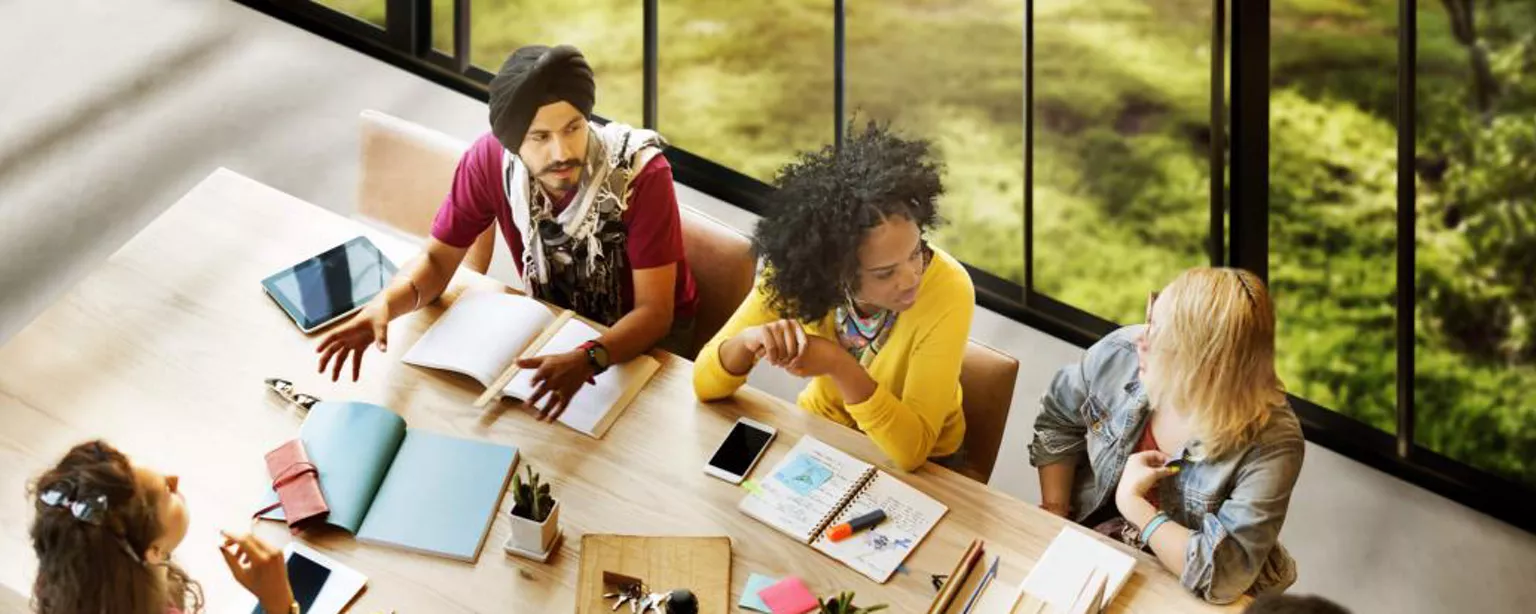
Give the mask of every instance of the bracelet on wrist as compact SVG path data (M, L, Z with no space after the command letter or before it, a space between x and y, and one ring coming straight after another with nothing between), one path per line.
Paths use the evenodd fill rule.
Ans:
M1168 513L1159 510L1145 526L1140 533L1139 540L1143 545L1148 544L1151 537L1156 530L1163 524L1169 520Z
M421 292L413 279L407 277L406 280L413 293L413 304L411 311L413 312L419 309L421 300Z

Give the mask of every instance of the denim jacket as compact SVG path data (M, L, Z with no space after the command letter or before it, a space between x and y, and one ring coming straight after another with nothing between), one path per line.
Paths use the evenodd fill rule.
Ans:
M1298 419L1288 406L1275 408L1267 424L1248 447L1217 458L1188 462L1180 472L1161 480L1156 488L1165 513L1191 531L1181 584L1209 603L1230 603L1246 593L1280 592L1296 581L1295 563L1278 541L1292 491L1303 462L1304 440ZM1037 467L1067 461L1076 461L1070 518L1080 523L1103 505L1114 506L1114 495L1128 456L1133 453L1150 416L1147 395L1138 377L1139 360L1134 346L1142 326L1129 326L1116 331L1089 348L1082 362L1060 369L1045 394L1028 451L1031 464Z

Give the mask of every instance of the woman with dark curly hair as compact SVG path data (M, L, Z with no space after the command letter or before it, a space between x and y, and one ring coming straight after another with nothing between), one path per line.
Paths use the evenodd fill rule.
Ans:
M189 523L187 506L178 489L178 478L132 463L122 452L99 440L73 446L57 465L40 476L30 485L36 515L31 527L31 540L39 562L31 603L37 614L174 614L202 612L204 603L199 585L171 561L171 555L186 536ZM254 594L266 612L273 614L297 613L282 554L253 536L226 536L221 551L235 579Z
M760 358L796 376L813 378L798 400L803 408L866 433L901 468L912 471L931 458L942 462L958 453L964 434L959 375L974 310L974 290L967 272L949 255L927 245L922 235L940 222L935 203L942 192L939 168L926 141L902 139L882 125L871 123L862 131L850 129L841 151L829 146L803 155L780 171L767 214L756 226L754 245L767 264L758 285L698 357L695 366L695 390L700 400L717 400L735 393Z

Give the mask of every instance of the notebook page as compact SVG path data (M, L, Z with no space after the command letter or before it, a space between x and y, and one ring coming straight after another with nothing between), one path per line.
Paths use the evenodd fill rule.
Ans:
M836 525L876 509L883 510L887 517L882 523L838 542L819 536L812 546L878 582L884 583L947 512L947 506L889 474L879 472L868 484L838 515L831 524Z
M596 428L609 411L613 410L628 389L636 380L648 377L651 369L646 368L646 362L653 360L644 355L628 362L612 365L608 370L594 378L595 383L583 385L558 421L587 435L600 436ZM567 352L590 340L598 338L601 333L589 325L576 319L571 319L535 354L546 355ZM504 395L525 401L534 394L533 378L535 370L522 368L503 390Z
M1048 603L1051 607L1066 611L1070 608L1091 573L1097 571L1108 576L1103 603L1106 607L1124 586L1134 569L1135 558L1081 531L1069 527L1062 529L1024 581L1021 590Z
M783 460L765 477L758 481L758 492L752 492L740 504L741 511L799 540L809 542L814 533L873 466L809 436L804 436Z
M419 429L410 429L400 447L357 534L358 541L396 546L416 551L471 562L477 558L489 529L494 521L520 451L513 446L456 437Z
M493 291L467 292L457 300L410 349L402 359L406 364L458 372L473 378L484 386L489 386L537 335L556 318L548 308L534 299Z

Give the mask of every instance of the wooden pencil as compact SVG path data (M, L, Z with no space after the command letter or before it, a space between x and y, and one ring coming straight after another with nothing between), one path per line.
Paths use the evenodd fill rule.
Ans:
M984 541L976 538L959 561L928 610L928 614L941 614L949 608L958 594L960 589L984 553Z

